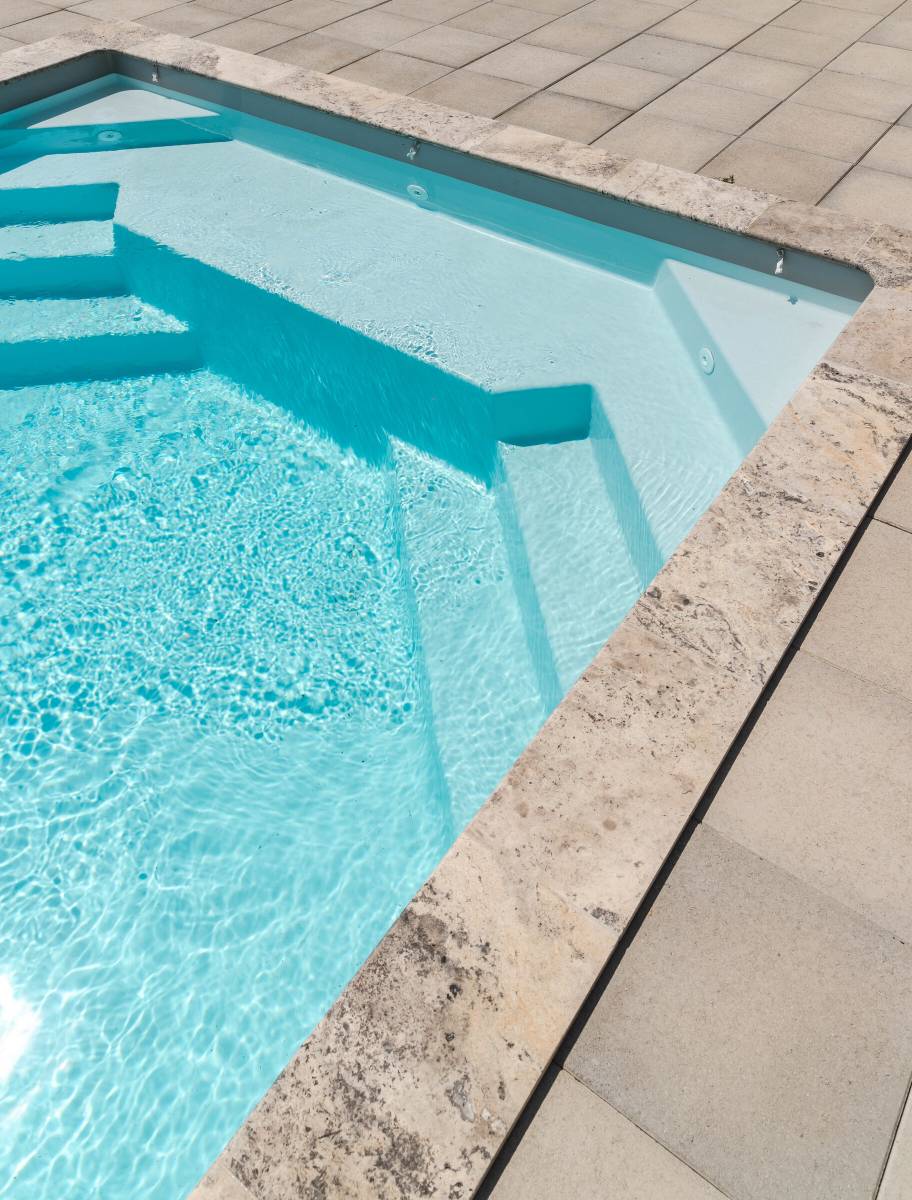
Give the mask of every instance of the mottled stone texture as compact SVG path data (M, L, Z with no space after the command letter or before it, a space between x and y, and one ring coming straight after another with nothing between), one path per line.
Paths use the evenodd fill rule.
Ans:
M847 261L870 271L879 283L861 310L555 713L236 1136L196 1193L196 1200L277 1200L289 1197L433 1197L468 1200L735 736L912 429L912 248L898 231L818 215L766 195L409 99L293 66L132 26L100 27L14 50L0 59L0 84L98 49L128 50L147 60L274 95L662 211Z
M609 953L616 936L607 925L572 908L543 882L524 887L514 872L501 872L488 847L470 835L453 849L229 1146L224 1160L256 1197L288 1197L305 1181L305 1194L354 1197L468 1196L547 1063L554 1045L591 985L589 963Z
M793 201L779 201L768 206L748 227L750 234L786 247L798 247L821 256L843 261L851 260L871 237L871 228L869 224L831 210Z
M871 372L889 379L905 383L912 381L912 292L876 287L870 294L831 348L830 355L833 360L859 370Z
M640 184L629 193L629 198L641 205L708 223L719 228L742 232L767 208L772 198L765 193L751 190L664 166L659 166Z

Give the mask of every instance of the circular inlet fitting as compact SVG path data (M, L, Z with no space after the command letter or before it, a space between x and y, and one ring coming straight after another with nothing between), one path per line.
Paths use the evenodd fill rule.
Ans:
M715 360L712 352L709 348L705 347L700 350L698 358L700 366L704 373L708 375L713 373L715 366Z
M407 194L413 199L420 202L424 202L428 200L428 193L426 188L419 184L415 183L411 183L406 187Z
M97 136L97 141L102 144L115 144L120 142L124 139L122 133L114 130L106 130L100 132Z

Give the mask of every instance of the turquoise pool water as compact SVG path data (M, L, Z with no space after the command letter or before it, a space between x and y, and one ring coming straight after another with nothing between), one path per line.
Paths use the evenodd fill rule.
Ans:
M25 1200L95 1196L174 1200L193 1184L847 319L855 305L345 147L113 77L2 118L0 141L0 1195Z

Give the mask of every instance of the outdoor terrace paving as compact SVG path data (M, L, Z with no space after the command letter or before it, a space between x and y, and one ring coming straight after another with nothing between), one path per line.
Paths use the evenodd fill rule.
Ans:
M912 0L655 0L333 0L191 0L87 0L66 6L50 0L1 0L0 50L88 26L96 19L138 20L154 28L269 57L482 115L657 162L835 209L859 217L912 228Z
M912 457L886 493L707 809L569 1047L514 1151L503 1154L485 1194L496 1200L544 1200L554 1196L626 1200L784 1200L908 1200L912 1195L912 1104L905 1109L912 1067L912 707Z

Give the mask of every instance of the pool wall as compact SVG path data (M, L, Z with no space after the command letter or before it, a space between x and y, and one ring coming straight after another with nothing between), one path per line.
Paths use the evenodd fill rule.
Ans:
M194 1200L283 1200L287 1197L431 1197L465 1200L473 1194L703 795L710 788L776 668L888 477L912 430L912 239L908 234L649 163L620 159L580 145L226 49L118 23L38 43L0 56L0 107L3 111L114 70L351 142L401 160L415 141L420 165L770 272L783 247L788 277L859 298L875 285L842 333L554 713L232 1140L194 1194Z

